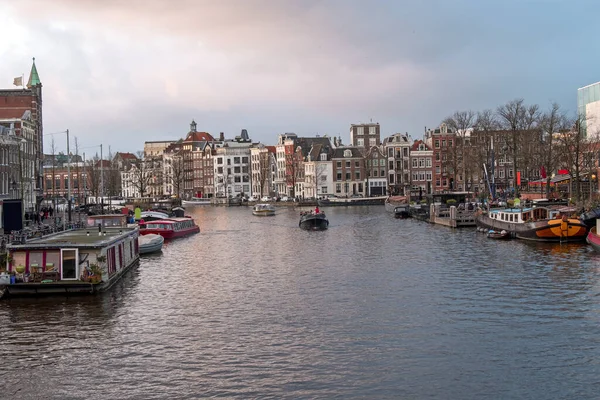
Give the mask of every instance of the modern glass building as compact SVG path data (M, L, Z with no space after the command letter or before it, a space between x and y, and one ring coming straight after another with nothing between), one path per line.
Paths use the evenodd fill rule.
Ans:
M581 119L582 123L582 128L584 137L587 137L588 133L591 135L595 135L600 134L600 82L595 83L578 89L578 98L577 102L578 106L578 115Z

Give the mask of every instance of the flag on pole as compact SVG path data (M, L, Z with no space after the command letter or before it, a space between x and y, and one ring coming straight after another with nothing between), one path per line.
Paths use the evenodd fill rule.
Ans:
M21 77L15 77L13 81L13 85L18 86L23 86L23 78Z
M541 166L540 173L540 175L542 179L546 179L547 177L546 171L544 166Z

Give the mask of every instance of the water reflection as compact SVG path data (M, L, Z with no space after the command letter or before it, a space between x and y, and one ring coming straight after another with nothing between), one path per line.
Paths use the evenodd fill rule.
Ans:
M592 344L598 340L598 255L579 245L539 245L521 241L492 241L471 229L453 230L412 220L395 220L380 207L325 209L331 224L326 232L309 232L298 229L299 210L282 208L274 218L259 219L247 208L199 207L192 211L201 228L201 234L165 244L162 253L143 258L139 267L105 296L0 302L0 332L7 345L2 348L3 371L35 371L36 385L24 387L12 397L91 398L279 397L438 398L540 398L594 397L598 351ZM94 388L77 383L88 381L93 370Z

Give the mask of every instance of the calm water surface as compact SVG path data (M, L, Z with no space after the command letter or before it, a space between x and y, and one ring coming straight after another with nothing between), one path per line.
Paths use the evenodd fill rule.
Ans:
M298 210L281 209L276 217L253 217L249 208L197 208L191 211L202 229L200 234L166 244L161 255L143 258L139 267L103 296L12 300L0 302L0 398L12 399L176 399L214 397L244 398L569 399L600 399L600 257L583 245L534 245L520 241L492 241L471 229L455 230L411 220L396 220L381 207L329 208L330 229L323 232L304 232L297 227Z

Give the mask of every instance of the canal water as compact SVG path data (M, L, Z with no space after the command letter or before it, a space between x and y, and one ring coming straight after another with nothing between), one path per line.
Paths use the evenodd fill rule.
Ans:
M253 217L249 208L199 207L190 211L202 229L200 234L166 244L161 255L148 257L110 292L102 296L11 300L0 302L0 399L176 399L212 397L243 398L567 399L598 399L600 384L600 257L584 245L536 245L521 241L493 241L472 229L453 230L412 220L396 220L381 207L325 208L330 221L330 230L311 233L298 229L299 210L282 208L275 217Z

